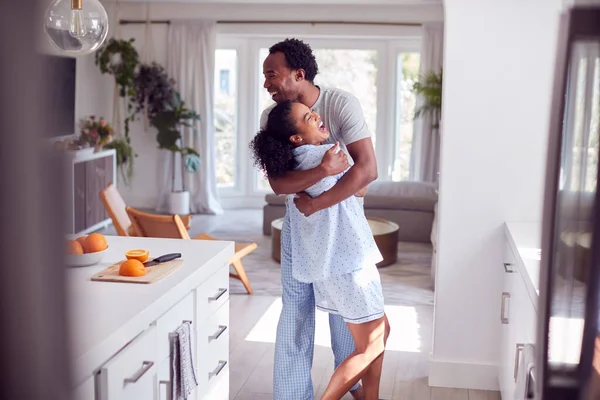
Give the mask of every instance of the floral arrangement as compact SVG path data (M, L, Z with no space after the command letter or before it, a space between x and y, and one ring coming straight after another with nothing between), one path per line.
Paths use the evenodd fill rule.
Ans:
M97 119L93 114L89 118L80 120L80 135L78 140L80 144L87 144L93 147L102 146L106 145L112 142L113 138L113 129L103 117Z

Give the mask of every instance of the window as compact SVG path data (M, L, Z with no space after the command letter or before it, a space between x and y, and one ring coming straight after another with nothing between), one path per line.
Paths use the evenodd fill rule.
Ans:
M319 73L315 79L315 84L320 84L345 90L357 97L361 105L367 125L373 135L376 131L377 105L377 52L373 50L339 49L315 49L314 53L319 69ZM376 142L376 135L371 138Z
M346 91L357 97L361 104L367 125L373 135L372 140L375 145L376 138L374 134L376 130L377 108L377 51L373 50L353 49L324 49L312 48L320 71L315 78L315 84L338 88ZM262 71L262 63L268 55L268 48L260 48L259 53L259 79L261 83L261 89L259 93L259 119L263 110L274 102L262 85L264 78ZM256 188L261 191L267 191L271 189L268 180L259 173L256 179Z
M353 94L360 102L375 148L380 180L409 180L414 123L415 97L412 93L412 86L418 75L420 59L419 49L420 45L419 30L413 36L400 39L383 39L304 38L312 47L320 70L315 79L315 84L338 88ZM267 56L269 46L285 38L265 37L244 34L224 33L218 37L215 71L215 114L217 157L217 177L221 197L238 199L224 204L262 204L265 193L272 192L268 180L253 165L253 159L247 145L259 129L259 123L263 110L272 105L273 101L264 87L263 63ZM289 34L289 37L303 37Z
M409 180L413 136L414 128L413 118L416 104L416 96L412 91L412 87L418 77L420 61L420 53L398 53L396 67L397 75L396 85L395 136L393 164L391 175L393 181Z
M237 103L237 51L232 49L216 49L215 65L214 114L216 157L216 173L217 183L219 187L233 187L236 185L237 145L237 129L236 125Z

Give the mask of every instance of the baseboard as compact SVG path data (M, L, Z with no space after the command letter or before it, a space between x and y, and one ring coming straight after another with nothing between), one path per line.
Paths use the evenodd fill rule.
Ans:
M463 363L437 360L430 359L429 386L434 387L439 387L469 389L499 391L498 376L498 365L486 364Z

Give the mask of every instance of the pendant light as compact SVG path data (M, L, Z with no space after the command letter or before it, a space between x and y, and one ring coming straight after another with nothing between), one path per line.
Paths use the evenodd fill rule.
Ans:
M44 29L54 47L61 52L75 56L91 54L100 48L108 35L108 15L101 3L97 0L54 0L46 12L45 16Z

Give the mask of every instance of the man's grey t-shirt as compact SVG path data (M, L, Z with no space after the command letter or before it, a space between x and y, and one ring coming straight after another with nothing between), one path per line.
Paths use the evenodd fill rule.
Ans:
M319 86L320 90L319 97L311 109L320 115L323 122L330 132L330 137L325 143L335 144L338 140L341 147L349 157L351 164L352 160L348 153L346 146L360 140L372 137L365 121L362 109L357 98L351 94L340 89ZM261 116L260 127L264 128L267 122L269 112L275 107L275 103L264 110Z

